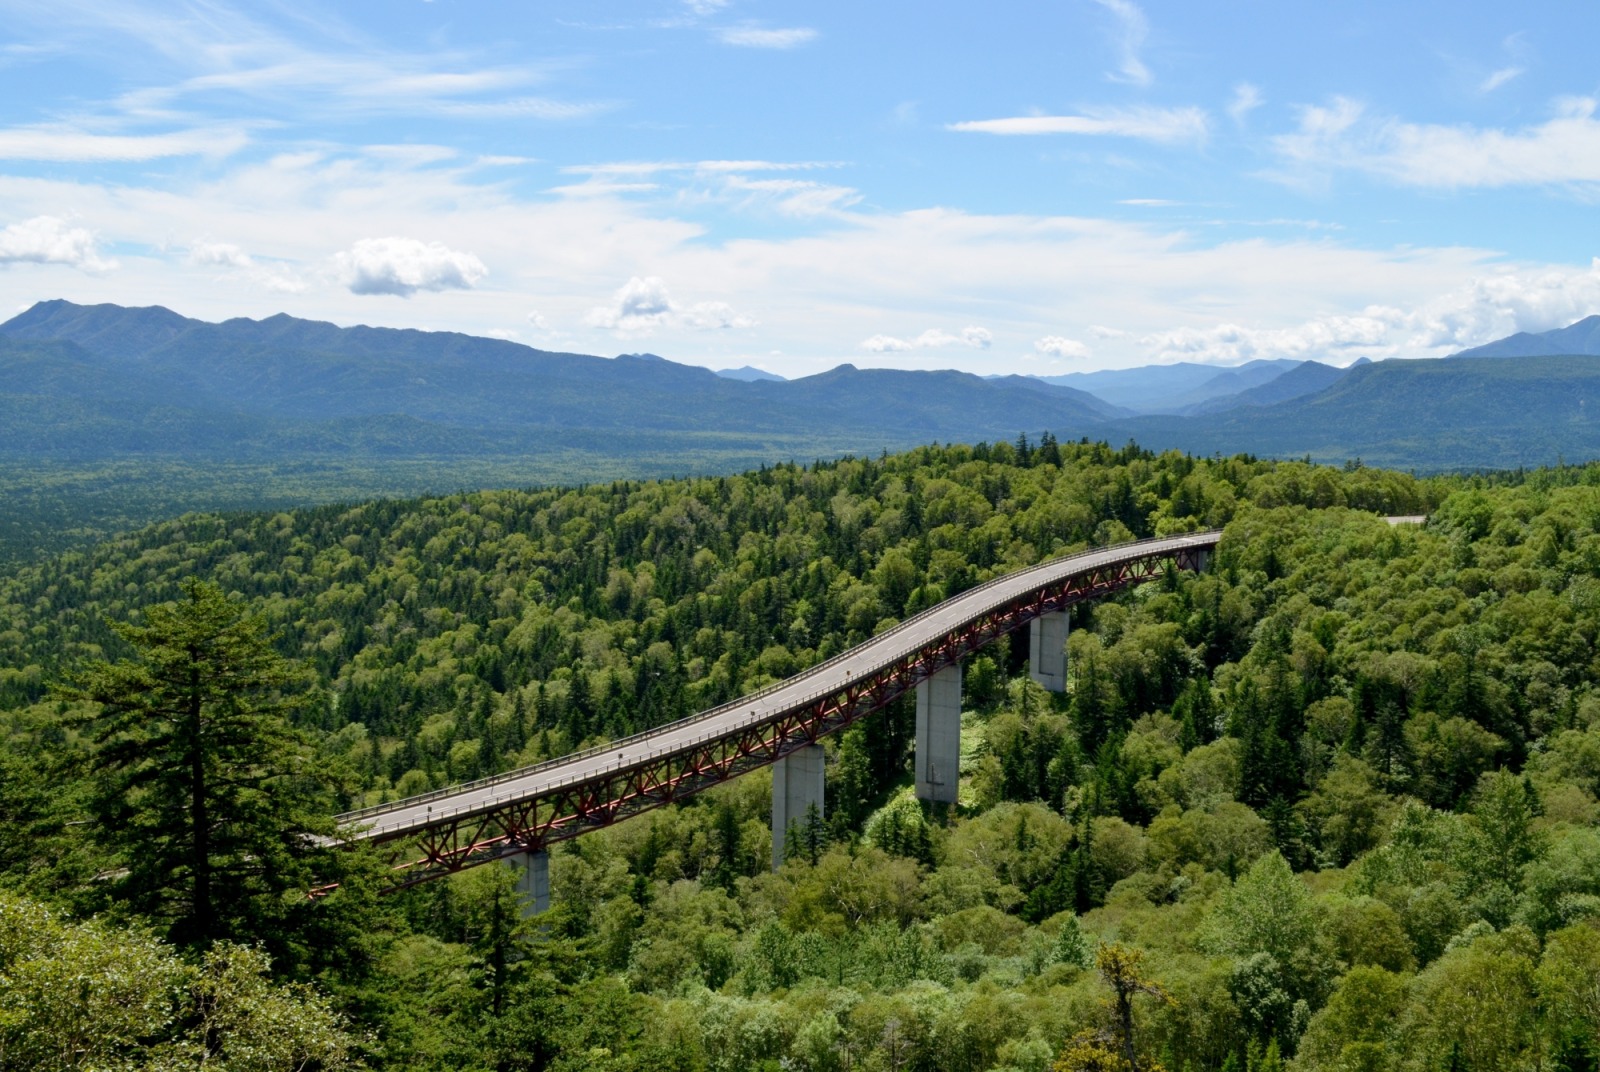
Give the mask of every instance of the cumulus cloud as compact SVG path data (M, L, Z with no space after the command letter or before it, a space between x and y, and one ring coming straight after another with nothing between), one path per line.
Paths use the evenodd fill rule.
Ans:
M937 328L932 328L909 340L882 334L873 335L860 343L860 348L870 353L899 353L925 349L935 349L958 345L979 349L986 349L992 344L993 336L989 330L978 326L967 326L958 334L953 334Z
M1062 134L1117 136L1163 143L1204 140L1209 130L1209 119L1205 110L1195 107L1173 108L1138 107L1123 109L1087 109L1081 115L1033 115L951 123L946 128L955 131L1012 136Z
M1369 115L1361 103L1340 96L1326 105L1302 107L1297 131L1272 139L1279 156L1298 169L1345 169L1362 171L1405 185L1439 188L1600 183L1600 122L1594 118L1598 103L1594 97L1564 97L1555 103L1553 117L1543 123L1516 130L1486 129L1463 125L1420 124Z
M1383 305L1370 305L1358 313L1327 315L1286 328L1258 328L1229 323L1200 327L1189 326L1147 335L1138 340L1155 359L1233 364L1260 358L1291 358L1341 362L1357 357L1440 356L1520 332L1541 332L1564 326L1600 311L1600 258L1584 269L1512 270L1476 277L1462 286L1406 309Z
M85 228L73 226L54 216L38 216L0 228L0 265L25 263L38 264L62 264L93 274L116 268L116 262L100 257L95 235Z
M791 49L809 43L818 36L817 30L809 28L799 28L766 29L751 27L729 27L717 31L717 37L722 43L733 46L782 50Z
M1119 69L1106 76L1114 81L1147 86L1152 80L1152 75L1141 59L1139 53L1148 34L1148 23L1142 10L1129 0L1094 0L1115 16L1119 24L1121 57Z
M1032 344L1038 354L1059 358L1075 359L1088 358L1091 353L1089 347L1079 341L1060 336L1044 336Z
M1408 316L1409 343L1416 347L1457 349L1472 346L1521 331L1534 332L1547 331L1600 312L1600 259L1596 259L1585 269L1514 270L1473 278L1467 284L1418 307Z
M352 293L360 295L394 295L407 298L421 290L434 291L470 289L489 272L482 261L471 253L452 250L440 243L397 237L362 239L334 258L335 267L343 282Z
M681 327L702 330L751 327L756 320L739 314L725 302L701 302L686 306L673 301L662 278L652 277L633 277L616 292L609 304L592 308L584 320L591 326L632 334L647 333L659 327Z
M189 248L188 259L190 263L198 266L248 269L254 265L253 259L240 247L234 244L222 242L198 241Z
M1256 329L1228 323L1205 328L1185 327L1149 335L1141 339L1158 360L1184 360L1234 365L1256 359L1295 358L1339 361L1347 350L1358 349L1364 352L1382 351L1371 356L1388 356L1395 329L1405 327L1405 313L1389 307L1371 306L1358 315L1340 315L1318 318L1287 329Z
M526 319L535 329L542 331L547 331L549 326L546 318L537 310L533 310L528 313Z

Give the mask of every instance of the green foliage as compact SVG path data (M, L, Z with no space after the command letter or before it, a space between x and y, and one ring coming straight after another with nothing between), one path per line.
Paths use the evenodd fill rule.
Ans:
M349 1066L354 1039L328 1003L305 987L276 985L268 979L270 960L258 950L220 942L195 963L185 962L173 950L145 932L119 930L101 922L67 922L38 903L0 892L0 1067L55 1072L66 1070L173 1070L202 1067L283 1072L313 1067L330 1071Z
M107 620L153 623L188 578L209 576L304 675L275 759L299 755L294 797L321 814L504 769L677 717L825 659L897 618L997 573L1112 536L1228 526L1210 573L1182 573L1073 611L1068 694L1050 695L1025 679L1025 644L996 644L968 665L961 805L927 808L909 797L911 705L904 701L827 741L827 811L795 824L792 860L770 873L769 778L760 773L563 846L552 854L553 913L524 922L503 868L485 868L378 901L374 860L339 857L340 892L313 905L257 875L244 884L279 979L310 980L364 1032L355 1044L368 1067L450 1069L1020 1069L1041 1072L1080 1040L1108 1059L1172 1069L1593 1068L1600 896L1600 699L1593 686L1600 621L1600 483L1591 469L1424 483L1371 470L1149 454L1088 444L1001 443L698 480L465 496L258 516L192 517L14 572L0 584L0 807L25 838L0 843L0 885L75 912L173 922L135 909L118 848L95 840L90 706L47 692L68 668L135 655ZM1111 942L1144 955L1137 975L1173 998L1129 990L1130 1030L1089 959ZM1434 513L1429 526L1393 528L1338 503ZM334 859L293 864L328 875Z

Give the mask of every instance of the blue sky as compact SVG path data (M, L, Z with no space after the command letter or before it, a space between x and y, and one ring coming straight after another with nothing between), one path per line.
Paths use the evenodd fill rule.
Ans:
M275 314L498 335L545 348L607 354L647 350L712 368L749 363L794 377L840 364L1049 373L1167 361L1435 356L1519 330L1545 330L1600 311L1600 140L1599 5L1077 1L972 4L695 1L608 3L389 0L335 5L0 0L0 312L46 298L165 305L203 319Z

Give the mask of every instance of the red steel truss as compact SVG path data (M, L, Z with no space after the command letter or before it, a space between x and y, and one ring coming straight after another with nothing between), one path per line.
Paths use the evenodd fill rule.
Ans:
M1035 619L1159 577L1169 565L1187 569L1203 569L1208 548L1162 551L1080 571L989 609L933 641L911 650L839 691L688 746L538 794L455 815L440 807L440 818L423 829L363 838L393 845L396 890L467 868L544 847L678 800L774 762L887 706L935 673Z

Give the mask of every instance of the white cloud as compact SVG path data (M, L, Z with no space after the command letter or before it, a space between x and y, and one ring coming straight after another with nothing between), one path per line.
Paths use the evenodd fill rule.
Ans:
M1233 97L1228 106L1227 111L1236 124L1242 124L1249 113L1262 105L1264 101L1259 88L1249 83L1240 83L1235 88Z
M1521 331L1534 332L1547 331L1600 312L1600 259L1595 260L1585 269L1556 268L1537 270L1511 270L1473 278L1462 286L1421 305L1408 316L1406 326L1411 332L1410 345L1417 347L1458 349L1473 346Z
M909 352L915 348L913 343L896 337L879 334L870 337L859 344L860 348L871 353L892 353Z
M1171 108L1138 107L1125 109L1092 109L1080 115L1035 115L950 123L946 128L954 131L1016 136L1062 134L1119 136L1164 143L1205 140L1209 127L1207 112L1197 107Z
M915 350L936 349L957 345L962 345L976 349L988 349L992 343L993 335L988 329L977 326L967 326L958 335L936 328L930 328L911 340L880 334L873 335L859 344L859 348L872 353L901 353Z
M783 50L790 49L809 43L818 37L818 32L810 28L765 29L752 27L731 27L718 30L716 36L721 42L732 46Z
M1225 323L1206 328L1185 327L1151 334L1140 340L1157 360L1184 360L1225 364L1236 364L1259 358L1292 358L1343 361L1345 352L1355 349L1372 356L1391 356L1394 352L1395 332L1406 325L1406 316L1398 309L1372 305L1359 314L1321 317L1290 328L1260 329Z
M1335 98L1329 105L1303 107L1298 131L1273 138L1277 153L1296 168L1317 170L1346 169L1363 171L1404 185L1438 188L1600 183L1600 124L1595 117L1597 100L1585 97L1557 100L1554 117L1541 124L1512 131L1457 125L1420 124L1369 116L1362 105L1347 98Z
M0 228L0 266L23 263L66 265L90 273L106 272L117 267L116 263L99 256L95 234L84 228L71 226L57 217L42 215Z
M693 14L702 17L714 14L727 6L730 0L684 0L685 4Z
M1120 32L1121 63L1118 71L1106 76L1112 80L1141 86L1151 84L1152 75L1140 57L1139 52L1148 34L1148 23L1142 10L1130 0L1094 0L1112 13L1118 20Z
M540 331L546 331L550 328L547 319L537 310L533 310L528 313L526 317L527 322Z
M192 265L212 267L249 268L254 264L253 260L244 250L235 244L219 242L199 241L190 246L187 258Z
M1090 357L1091 350L1082 342L1064 337L1051 335L1036 340L1032 345L1037 353L1058 358L1079 359Z
M1148 337L1186 326L1201 331L1229 323L1257 332L1288 331L1325 317L1356 316L1375 303L1425 315L1391 328L1381 345L1322 352L1257 338L1255 345L1344 360L1359 354L1429 356L1600 310L1590 267L1507 264L1503 254L1469 247L1359 246L1335 237L1300 233L1224 241L1164 223L1060 215L968 213L946 207L916 210L847 209L804 226L714 240L705 224L685 214L683 189L701 181L701 171L684 171L682 185L664 181L661 197L527 198L513 185L483 181L467 158L421 169L365 154L320 150L241 162L201 181L186 175L145 186L0 174L0 201L14 219L66 215L64 205L89 220L127 270L75 282L73 300L166 305L208 319L281 312L347 323L371 318L370 302L349 293L329 252L374 235L435 234L493 266L496 286L443 292L424 303L389 303L381 320L389 326L478 331L486 324L519 326L533 300L551 325L580 325L562 348L607 353L613 328L582 324L597 301L647 266L663 279L695 281L696 297L715 296L725 304L684 302L683 318L639 325L662 338L659 350L723 368L778 347L785 354L774 370L796 376L836 365L839 353L891 324L944 325L941 334L959 335L960 323L984 324L998 339L989 350L952 344L904 351L882 359L909 367L954 367L990 373L1016 366L994 355L1007 339L1029 343L1071 324L1117 325L1124 335L1084 327L1095 365L1135 365L1153 359ZM252 268L197 269L169 250L173 234L225 241L250 255ZM253 274L274 267L304 275L302 297L286 303ZM689 324L737 323L752 308L762 311L758 333L693 331Z
M452 250L440 243L397 237L360 239L347 251L337 254L334 259L335 269L351 293L362 295L390 295L409 297L420 290L435 291L471 288L489 272L482 261L473 254Z
M615 293L610 304L592 308L584 320L589 326L613 330L625 334L646 334L657 328L680 327L701 330L752 327L757 321L737 313L728 303L711 301L682 306L672 299L661 277L640 277L634 276Z
M1487 76L1479 85L1479 92L1486 94L1490 93L1508 83L1524 73L1523 68L1515 66L1511 66L1496 70Z
M1122 339L1131 337L1133 333L1117 328L1100 325L1091 325L1088 330L1090 335L1099 339Z

